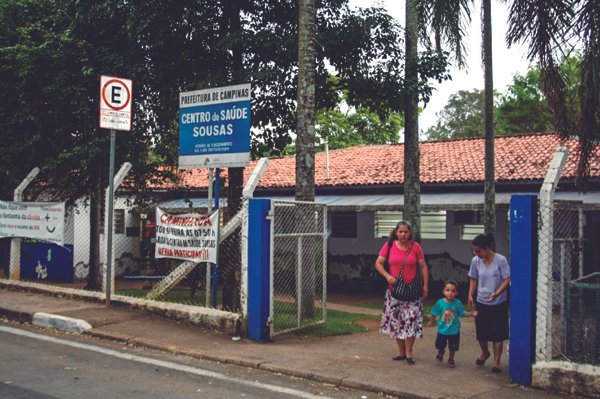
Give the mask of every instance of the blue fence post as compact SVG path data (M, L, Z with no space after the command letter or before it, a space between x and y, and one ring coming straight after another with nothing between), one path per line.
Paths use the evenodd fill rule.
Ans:
M515 383L526 385L531 385L532 379L532 365L534 361L535 339L535 311L537 260L538 247L537 242L537 197L533 195L512 195L510 202L510 265L511 269L510 302L510 320L509 377Z
M267 218L271 206L270 199L250 199L248 211L248 248L251 249L248 254L248 338L254 341L264 342L270 339L267 322L269 317L270 299L270 222Z

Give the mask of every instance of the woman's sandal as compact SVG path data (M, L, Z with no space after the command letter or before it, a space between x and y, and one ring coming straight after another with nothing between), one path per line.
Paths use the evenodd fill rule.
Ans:
M487 359L491 356L490 352L487 352L486 356L482 359L480 358L476 359L476 363L478 366L482 366L486 363Z
M448 367L451 368L455 368L455 361L452 359L448 359Z
M392 360L397 361L406 360L406 356L402 356L398 355L392 358Z
M501 373L502 370L498 367L492 367L492 370L491 368L492 373Z
M416 362L417 361L413 358L408 357L407 356L406 361L409 365L414 365Z

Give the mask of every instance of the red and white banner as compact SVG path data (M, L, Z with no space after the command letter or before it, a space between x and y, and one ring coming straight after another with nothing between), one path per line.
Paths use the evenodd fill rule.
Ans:
M201 215L196 213L180 214L170 214L157 207L156 210L156 235L155 258L171 258L199 262L217 262L217 253L219 213L218 210L211 215Z

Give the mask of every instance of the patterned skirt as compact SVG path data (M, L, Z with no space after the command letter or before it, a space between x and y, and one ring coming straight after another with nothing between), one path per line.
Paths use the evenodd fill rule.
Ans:
M388 289L385 294L384 305L380 327L380 333L389 334L390 338L401 339L412 337L422 338L423 334L423 306L421 300L413 301L403 301L397 300L391 296L391 291Z

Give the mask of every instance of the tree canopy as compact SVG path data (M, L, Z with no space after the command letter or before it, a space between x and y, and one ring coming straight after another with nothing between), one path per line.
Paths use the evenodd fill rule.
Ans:
M133 172L139 174L140 190L159 163L176 165L178 143L178 96L180 92L235 83L237 78L251 83L253 88L252 115L252 152L256 157L265 153L278 154L291 142L290 132L295 131L295 108L297 69L297 1L241 1L241 26L235 31L225 22L231 0L181 1L174 3L164 0L134 1L108 0L90 3L61 0L8 0L0 3L0 86L5 93L15 93L0 99L0 119L7 156L2 158L1 192L5 199L33 166L41 166L44 179L61 178L55 182L66 197L77 198L88 194L96 178L107 181L108 133L98 128L99 75L110 75L133 79L134 118L132 132L117 136L117 165L126 160L134 162ZM338 91L345 90L348 104L383 116L400 110L403 96L402 29L382 8L350 9L347 0L324 0L317 3L317 33L316 98L317 110L334 109L338 102ZM424 80L447 78L447 64L442 53L428 52L421 57L419 70ZM237 45L242 47L242 77L233 77L231 48ZM423 98L427 98L427 85L423 84ZM65 170L77 172L67 176ZM333 72L338 79L329 79Z
M509 135L550 131L554 129L554 123L550 107L541 89L540 70L536 67L531 67L526 74L516 74L511 83L502 94L495 93L495 122L497 135ZM437 140L477 137L483 137L483 90L474 89L469 91L462 90L452 95L443 109L437 114L438 120L436 124L428 129L425 133L428 139ZM578 66L579 58L575 56L569 56L562 62L560 70L568 83L569 112L573 115L577 115L578 93L576 89L578 85Z

